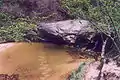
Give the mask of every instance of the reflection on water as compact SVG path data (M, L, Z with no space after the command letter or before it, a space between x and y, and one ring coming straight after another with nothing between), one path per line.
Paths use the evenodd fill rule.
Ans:
M20 75L20 80L52 80L54 79L55 80L57 79L58 80L56 76L59 75L60 75L64 72L69 71L76 68L79 64L79 62L74 62L72 58L66 51L64 48L55 46L55 45L48 44L36 43L12 43L7 45L13 45L9 47L3 50L2 50L5 46L1 47L3 48L0 47L2 51L0 51L0 74L6 73L4 74L10 74L15 73ZM50 76L55 76L55 77L50 79ZM69 64L70 61L73 61L73 63Z

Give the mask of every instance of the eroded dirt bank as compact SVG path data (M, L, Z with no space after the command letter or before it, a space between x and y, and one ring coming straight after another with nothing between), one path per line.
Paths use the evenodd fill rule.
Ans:
M66 78L66 74L77 68L82 60L76 60L71 57L66 51L65 49L58 47L55 46L50 44L34 43L8 43L6 44L0 44L0 74L19 74L19 76L20 80L64 80Z

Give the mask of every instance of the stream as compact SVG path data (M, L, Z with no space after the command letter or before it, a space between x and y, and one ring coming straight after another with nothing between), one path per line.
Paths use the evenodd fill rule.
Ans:
M65 48L56 46L56 45L51 44L35 43L27 43L21 42L23 43L10 43L0 44L0 74L10 74L8 75L15 74L19 74L19 79L22 80L64 80L66 75L73 70L78 68L79 65L81 61L85 61L86 60L78 59L73 59L71 55L69 55L69 54Z

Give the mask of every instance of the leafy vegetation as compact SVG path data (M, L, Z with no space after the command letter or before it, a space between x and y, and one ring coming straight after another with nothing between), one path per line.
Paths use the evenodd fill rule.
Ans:
M96 29L97 30L105 34L108 38L105 40L103 40L103 43L101 57L101 64L100 64L101 66L100 71L101 71L103 66L107 60L107 59L111 59L110 58L114 61L118 62L119 64L120 52L120 4L119 0L69 0L71 1L67 0L63 0L63 7L67 9L69 14L75 18L80 18L90 21L91 23ZM111 39L113 43L113 47L110 51L109 53L105 53L105 49L106 43L108 40L109 39ZM101 76L101 72L99 75ZM101 78L97 79L100 80L100 79ZM76 78L75 80L77 80Z
M119 15L120 11L120 2L119 2L116 0L64 0L62 1L63 7L67 9L69 14L72 16L74 16L76 18L80 18L91 21L98 22L106 24L110 24L111 23L107 21L110 21L109 16L112 18L115 23L116 27L117 26L119 25L120 17L119 18L120 14ZM109 11L109 15L108 13Z
M83 80L85 71L86 66L85 68L86 64L87 66L87 61L86 63L84 62L80 64L79 68L75 71L74 70L70 76L69 75L69 80Z
M104 33L106 35L113 40L116 50L117 48L117 53L120 53L120 45L119 47L120 43L119 45L120 39L119 40L120 36L120 26L119 28L120 24L120 2L117 0L69 0L71 1L67 0L63 0L63 7L67 9L72 16L75 16L75 18L80 18L90 21L91 23L94 27L95 28L99 31Z
M13 41L24 41L24 36L26 35L25 32L35 27L37 25L35 23L25 20L27 19L21 18L16 18L15 20L15 16L8 15L7 13L0 13L0 42Z

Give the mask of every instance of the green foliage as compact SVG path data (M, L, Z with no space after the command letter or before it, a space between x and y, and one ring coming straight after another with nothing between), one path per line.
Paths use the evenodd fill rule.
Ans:
M35 27L36 25L33 23L29 21L25 21L27 20L23 18L20 18L14 19L14 16L9 15L5 13L0 13L0 42L2 42L6 41L4 42L9 41L24 41L24 36L26 35L25 32Z
M72 72L72 73L69 78L69 80L83 80L84 74L86 72L84 72L86 64L87 63L82 62L84 63L81 63L79 67L76 71Z
M62 3L64 8L66 8L69 12L68 11L69 15L70 15L76 18L81 17L79 16L83 16L82 13L83 15L83 11L87 11L89 7L89 2L88 1L90 0L63 0Z
M17 22L13 24L13 25L5 27L1 27L0 30L0 36L2 40L7 41L24 41L24 36L26 35L25 32L30 29L35 27L35 25L34 24L30 24L26 22Z
M68 10L70 15L75 17L76 18L80 17L81 18L85 19L90 18L98 20L99 16L100 17L99 13L100 15L99 7L94 7L94 5L91 0L63 0L62 3L63 3L63 7L66 8L68 9L66 10Z
M105 23L103 24L111 25L110 19L109 16L111 16L112 20L113 18L114 23L116 26L120 25L120 16L119 18L120 14L119 15L120 11L120 2L119 2L116 0L63 0L62 3L64 8L66 8L68 10L70 15L76 17L74 18L79 18L77 17L84 19L96 22Z
M6 13L2 13L1 11L0 16L0 27L5 26L11 25L13 21L14 16L11 15L11 16Z
M114 43L115 46L114 46L117 51L117 53L119 52L120 54L120 1L118 0L63 0L62 3L63 3L63 7L67 9L71 15L75 16L75 18L81 18L87 20L91 22L94 28L97 28L95 29L105 34L111 38Z
M118 0L64 0L62 1L63 7L67 9L69 14L72 16L74 16L76 18L80 18L90 21L96 29L102 32L108 36L108 38L110 38L111 39L113 43L112 47L113 47L110 51L109 53L104 53L104 50L101 57L104 59L107 59L112 58L112 59L117 61L119 62L117 58L119 58L120 56L120 1ZM70 80L82 80L80 75L78 78L78 73L77 75L75 71L72 75L72 76ZM101 62L102 63L105 63L103 62L102 61L101 59ZM80 71L79 73L81 73ZM81 72L81 69L80 70Z

